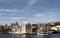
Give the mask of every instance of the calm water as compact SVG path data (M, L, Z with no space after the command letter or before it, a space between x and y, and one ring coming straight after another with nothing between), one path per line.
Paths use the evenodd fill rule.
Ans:
M60 38L60 34L51 34L47 36L43 36L31 35L20 35L8 34L0 34L0 38Z

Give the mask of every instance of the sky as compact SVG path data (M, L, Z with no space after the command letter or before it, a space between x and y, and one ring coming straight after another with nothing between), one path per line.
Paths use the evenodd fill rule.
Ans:
M9 23L19 22L20 25L20 16L22 16L23 24L25 22L26 18L27 18L30 23L42 23L55 22L59 22L60 20L60 0L0 0L0 24L6 24L6 22L9 26L11 24Z

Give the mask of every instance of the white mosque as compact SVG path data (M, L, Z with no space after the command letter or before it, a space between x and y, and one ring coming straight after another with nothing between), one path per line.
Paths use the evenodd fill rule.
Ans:
M21 25L21 34L31 34L32 32L31 24L29 23L27 19L26 20L24 23L24 24Z
M11 32L8 33L17 34L32 34L32 30L31 26L32 26L30 23L26 18L26 20L23 24L22 21L22 17L20 20L20 23L21 21L20 26L16 26L12 28L11 27Z

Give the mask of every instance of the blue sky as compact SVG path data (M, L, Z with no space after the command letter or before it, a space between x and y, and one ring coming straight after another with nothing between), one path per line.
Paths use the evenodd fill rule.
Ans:
M20 16L22 16L23 21L23 23L28 15L28 19L30 23L42 23L53 22L60 21L60 0L0 0L0 24L6 24L6 23L10 25L10 23L12 23L16 22L16 21L20 23Z

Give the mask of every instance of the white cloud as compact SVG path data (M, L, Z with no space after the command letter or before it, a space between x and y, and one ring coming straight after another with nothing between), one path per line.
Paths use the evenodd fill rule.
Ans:
M56 12L45 12L45 14L50 15L59 15L60 13Z
M0 0L1 3L11 3L15 1L20 1L18 0Z
M0 21L2 19L3 20L7 19L7 20L11 19L12 20L16 19L14 20L19 20L21 18L17 17L5 17L3 18L4 17L0 18Z
M37 3L38 0L29 0L25 7L21 9L10 9L12 10L8 9L0 9L0 11L4 11L11 12L25 12L29 10L35 3ZM3 2L9 3L15 1L20 1L18 0L0 0L0 2L2 2L5 3ZM24 1L23 0L23 2L24 2Z
M35 22L40 22L38 23L43 22L41 23L52 22L59 21L60 17L59 19L59 12L58 14L53 12L49 13L51 12L46 12L48 13L45 12L43 13L41 13L33 14L33 17L30 19Z
M27 4L22 10L28 11L26 10L30 9L38 0L31 0L30 1L29 0Z
M37 17L41 17L46 15L39 13L34 15Z
M17 19L17 20L21 18L17 18L13 17L14 18L8 18L11 19Z
M0 9L0 12L5 12L3 11L10 12L24 12L22 10L18 9Z

